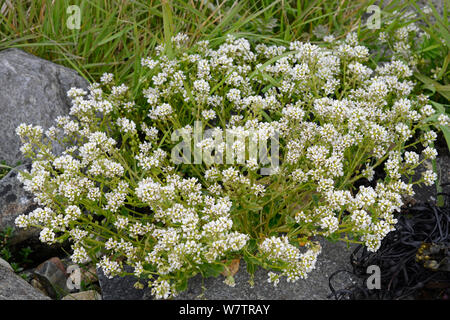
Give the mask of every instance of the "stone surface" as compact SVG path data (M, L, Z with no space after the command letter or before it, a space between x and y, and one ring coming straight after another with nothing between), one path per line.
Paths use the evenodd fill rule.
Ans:
M46 290L44 286L39 280L35 279L31 279L30 283L33 287L37 289L45 295L48 296L48 292Z
M150 296L150 290L148 287L144 289L135 289L134 284L138 281L134 276L129 276L119 277L117 276L110 279L105 276L101 269L97 269L97 273L103 301L104 300L141 300L145 297ZM128 266L125 266L125 271L129 272L133 272L132 268ZM145 287L145 282L141 282Z
M25 191L22 185L17 178L17 174L22 170L30 168L26 165L22 165L10 171L4 178L0 180L0 231L8 227L12 227L14 230L11 240L11 244L23 241L33 236L39 234L38 230L34 228L28 229L26 230L17 228L15 225L15 218L21 214L26 214L39 207L34 202L31 194Z
M0 300L49 300L50 298L38 290L36 289L23 279L7 268L0 265Z
M188 290L180 294L174 299L206 299L211 300L215 299L220 300L228 299L235 300L243 300L247 299L258 300L262 299L289 300L327 300L331 292L329 288L328 281L329 276L336 271L342 269L351 270L350 259L350 255L353 250L354 246L347 248L345 243L332 243L325 240L321 240L322 247L322 252L317 261L316 268L309 275L307 279L299 280L294 283L288 283L284 277L276 287L267 282L267 271L260 269L256 271L254 279L254 288L249 283L250 277L246 270L246 263L241 263L238 273L234 276L236 285L231 287L222 282L226 277L211 278L205 279L203 285L199 275L190 280ZM334 286L339 288L344 287L352 281L347 275L343 277L337 277L333 282Z
M67 287L67 278L65 270L61 270L62 263L58 258L52 258L42 263L34 270L34 274L37 279L42 284L49 296L55 299L62 296L66 295L70 291Z
M64 264L63 263L60 258L57 257L53 257L47 260L47 262L49 262L53 264L65 274L66 274L66 268Z
M87 87L87 82L73 70L42 59L18 49L7 49L0 52L0 155L0 160L4 160L10 165L14 165L23 159L20 149L20 141L15 132L16 127L23 122L40 126L47 128L53 125L56 116L68 114L70 107L70 100L65 93L72 87Z
M76 293L70 294L62 298L61 300L102 300L102 298L100 294L94 290L87 290L89 291L84 291Z
M67 115L70 108L70 100L65 93L72 87L78 87L87 88L88 83L73 70L39 58L18 49L8 49L0 52L0 160L5 160L7 164L13 166L19 161L24 162L20 149L20 140L15 131L16 127L23 122L36 125L41 125L44 129L54 125L55 118L60 115ZM0 180L0 231L9 226L14 228L15 232L11 242L15 243L23 241L38 233L37 229L23 230L15 229L14 220L18 215L30 212L37 207L30 194L26 193L17 179L17 171L24 170L26 166L19 166ZM59 152L61 148L56 147L54 151Z
M179 295L174 299L216 299L220 300L225 299L239 300L250 299L301 300L326 300L331 292L328 283L329 276L336 271L342 269L351 270L350 255L355 246L346 247L346 243L331 243L325 240L320 240L323 247L322 252L318 259L316 267L305 280L299 280L295 283L287 283L284 278L276 287L267 282L267 271L261 269L257 270L254 280L255 285L252 289L249 283L250 277L246 270L245 262L241 261L239 270L234 277L236 284L234 288L222 283L225 278L222 274L217 278L208 278L203 280L199 275L191 279L187 290ZM109 279L104 276L101 270L98 270L99 279L103 300L110 300L151 299L150 289L137 290L133 286L137 281L133 276L117 277ZM333 280L334 288L344 288L356 279L350 279L348 273Z
M14 271L10 264L6 261L0 257L0 267L3 267L12 271Z

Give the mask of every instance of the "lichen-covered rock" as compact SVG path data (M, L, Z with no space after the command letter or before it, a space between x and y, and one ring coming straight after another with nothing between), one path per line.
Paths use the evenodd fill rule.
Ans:
M8 268L0 265L0 300L49 300L50 298L42 293L31 285Z
M0 52L0 138L0 160L4 160L10 165L15 165L18 161L22 161L23 157L20 151L20 141L15 132L16 127L21 123L41 125L44 129L54 125L54 121L57 116L68 114L70 107L70 100L65 93L72 87L79 87L86 88L88 84L84 79L73 70L42 59L18 49L8 49Z

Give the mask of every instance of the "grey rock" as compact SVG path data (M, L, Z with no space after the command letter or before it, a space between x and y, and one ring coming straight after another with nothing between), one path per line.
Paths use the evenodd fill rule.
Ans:
M50 298L38 290L36 289L23 279L7 268L0 265L0 300L49 300Z
M10 264L6 261L0 257L0 267L3 267L9 269L9 270L14 271Z
M25 162L20 150L20 140L15 131L16 127L21 123L40 125L45 129L53 125L56 117L62 115L67 115L70 109L70 100L65 93L72 87L87 88L88 83L73 70L42 59L17 49L8 49L0 52L0 160L4 160L10 165L15 165L18 161ZM13 243L21 242L39 233L37 229L19 230L15 227L14 220L18 215L28 213L37 207L30 194L24 191L22 186L17 179L17 171L27 168L23 165L13 170L0 181L0 231L12 226L15 230L12 240ZM61 147L56 146L54 152L61 152Z
M21 123L40 125L45 129L54 125L54 119L58 116L68 114L70 107L70 100L65 93L72 87L87 88L87 82L73 70L42 59L18 49L7 49L0 52L0 155L0 160L4 160L10 165L14 165L19 161L24 160L20 150L20 140L15 131L16 127Z
M49 295L44 286L39 280L35 279L31 279L30 283L33 287L37 289L44 294L44 295L49 296Z
M35 276L43 286L46 292L48 292L49 296L55 299L67 295L70 291L67 285L67 277L65 272L61 270L61 266L52 258L44 262L37 267L34 271Z
M236 285L232 288L224 283L225 277L221 275L216 278L203 279L199 274L190 280L186 290L173 299L185 300L206 299L211 300L215 299L219 300L230 299L234 300L255 299L296 300L322 300L329 299L330 292L328 281L330 275L336 271L344 269L350 271L350 255L356 245L351 245L347 248L345 242L332 243L321 239L322 252L317 261L316 268L309 275L307 279L291 283L281 280L277 287L267 282L267 271L262 269L256 271L254 279L254 288L249 283L250 277L246 269L246 265L241 261L239 270L234 277ZM149 288L139 289L134 288L137 279L132 276L116 277L109 279L104 276L101 270L98 270L99 282L104 300L139 300L152 299ZM340 289L344 288L356 281L346 274L333 280L333 286Z
M11 240L10 238L11 244L18 243L38 234L39 230L35 228L27 229L20 229L15 226L15 220L19 215L28 213L39 207L34 202L31 194L30 194L23 189L23 186L17 178L17 175L19 171L27 169L27 165L22 165L10 171L4 178L0 180L0 231L1 231L8 227L12 227L14 231Z

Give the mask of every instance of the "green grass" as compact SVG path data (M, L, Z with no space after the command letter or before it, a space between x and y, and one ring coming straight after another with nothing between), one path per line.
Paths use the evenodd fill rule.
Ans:
M0 9L0 50L11 47L21 48L38 56L75 69L87 79L91 81L97 80L103 72L113 72L120 82L126 82L135 88L140 72L140 58L149 55L156 44L164 41L163 7L161 1L112 1L92 0L76 1L60 0L56 1L48 0L37 1L25 0L16 2L10 7L7 1ZM230 1L215 2L211 0L208 5L201 1L171 1L167 4L172 8L171 33L185 32L192 37L192 41L203 39L220 42L230 33L244 35L250 39L260 40L277 43L290 41L295 39L309 40L315 29L319 25L338 34L344 34L357 28L359 18L373 1L352 0L334 1L313 0L293 1L246 0L238 2ZM69 15L66 11L69 5L79 5L81 12L81 28L72 30L65 26Z
M373 49L379 49L377 38L380 31L392 31L414 21L404 21L395 13L414 8L418 12L423 30L431 36L423 46L415 49L415 54L423 60L414 76L435 102L442 104L447 113L450 93L449 69L450 57L448 49L450 45L450 34L448 28L448 18L449 0L444 0L444 16L439 15L433 5L431 14L424 13L413 0L401 1L380 1L382 30L371 30L366 27L363 17L367 18L367 7L374 4L376 0L271 0L213 1L175 0L171 1L123 0L42 0L6 1L0 7L0 50L12 47L20 48L38 56L74 69L91 82L97 81L103 72L115 73L116 81L128 84L137 96L141 89L139 81L143 72L140 65L140 59L152 54L154 47L178 32L185 32L191 37L191 41L210 40L212 44L219 44L230 34L247 37L251 41L257 40L269 43L284 43L294 40L319 42L321 34L334 34L338 39L353 31L357 32L365 45ZM80 29L69 29L66 24L70 16L66 9L71 5L78 5L82 11ZM387 57L380 53L372 55L373 63L377 64Z
M11 169L11 167L6 165L6 162L4 160L0 160L0 178L1 180L4 176L8 175L7 174Z
M125 81L133 85L138 79L140 58L149 55L156 44L164 41L163 5L161 1L91 0L76 1L62 0L44 0L38 1L24 0L13 2L5 2L0 8L0 50L11 47L18 47L46 59L74 68L90 81L97 80L103 72L114 72L120 82ZM370 39L377 32L361 26L361 18L375 1L353 0L305 0L289 1L283 0L203 1L184 1L176 0L167 2L172 12L170 33L185 32L190 35L193 41L204 39L219 42L229 33L244 35L250 39L276 43L280 43L295 40L311 40L315 34L322 32L333 33L342 37L351 31L358 31L362 37ZM393 20L393 11L416 6L415 1L403 1L393 0L387 6L382 2L382 22ZM71 5L78 5L81 10L81 25L79 30L71 30L66 25L69 15L66 9ZM441 34L448 31L444 23L430 25L432 37L438 38L437 27ZM436 50L427 51L431 56ZM394 22L390 28L397 27ZM446 21L446 16L440 19Z

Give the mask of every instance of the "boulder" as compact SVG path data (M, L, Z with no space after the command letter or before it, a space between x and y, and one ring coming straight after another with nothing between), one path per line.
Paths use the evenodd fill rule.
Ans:
M75 71L32 55L18 49L7 49L0 52L0 115L0 137L0 160L5 160L7 164L14 165L19 161L25 160L20 151L20 140L15 131L16 127L21 123L40 125L45 129L53 125L57 116L67 115L70 109L70 100L65 93L72 87L87 88L88 83Z
M50 298L32 286L22 278L18 276L12 271L0 264L0 300L49 300Z
M13 166L18 162L26 162L20 151L20 140L15 131L16 127L21 123L40 125L45 129L53 125L56 117L62 115L67 115L70 109L70 100L65 93L72 87L87 88L88 84L84 79L73 70L42 59L18 49L7 49L0 52L0 161L5 161L9 165ZM37 207L30 194L24 191L22 185L17 179L17 171L23 170L27 167L23 165L10 172L0 181L0 231L12 226L15 230L12 240L15 243L25 240L38 233L37 229L25 230L19 230L15 228L14 221L18 215L28 213ZM56 146L55 151L60 152L62 148Z

